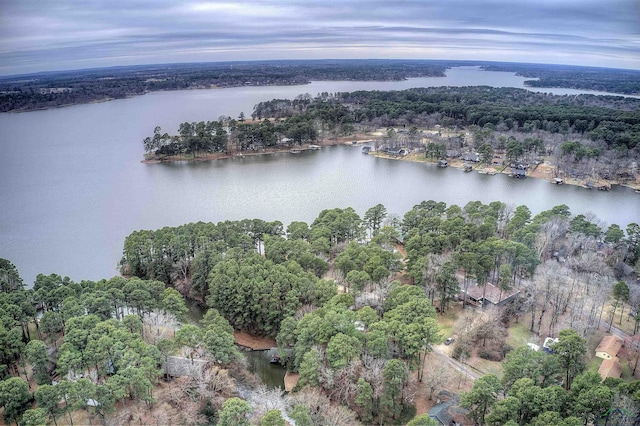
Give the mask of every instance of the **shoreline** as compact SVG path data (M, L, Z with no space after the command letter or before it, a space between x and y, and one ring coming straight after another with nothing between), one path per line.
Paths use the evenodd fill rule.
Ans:
M335 139L326 139L315 144L307 144L296 146L281 147L256 151L212 153L197 157L171 156L160 159L145 159L140 162L144 164L151 164L181 162L188 162L211 161L223 159L242 158L250 156L266 155L289 152L294 155L302 151L319 150L323 147L327 146L346 145L350 146L365 143L374 142L379 135L374 132L366 134L361 133ZM562 184L580 187L586 189L597 189L601 186L607 186L609 191L614 185L629 188L640 193L640 180L633 183L623 183L616 181L592 180L562 177ZM367 154L378 158L394 160L415 162L429 164L437 167L437 161L428 160L422 152L412 152L405 156L394 156L378 152L372 151ZM555 184L551 163L544 162L527 173L526 178L547 180L550 184ZM510 167L489 165L483 166L477 163L472 165L472 171L482 174L494 175L501 174L510 175ZM448 166L464 171L466 162L458 159L448 160ZM592 182L592 187L587 186L587 182Z
M296 154L303 151L316 150L320 150L324 147L342 145L353 145L370 142L373 142L373 138L360 134L347 137L342 137L335 139L328 139L312 144L295 145L283 147L264 149L253 151L227 152L211 153L196 157L174 156L170 156L159 159L154 158L141 160L142 164L154 164L180 162L188 162L211 161L225 159L240 158L281 153L287 153Z
M251 84L221 85L211 84L207 86L200 86L173 88L167 88L151 90L146 90L142 93L132 93L120 98L108 97L94 99L87 101L75 102L49 106L43 106L30 108L14 109L0 112L1 113L22 113L40 111L51 109L61 108L80 105L87 105L123 99L129 99L155 92L187 91L192 90L205 90L228 89L242 87L278 87L305 86L317 81L325 81L329 82L338 81L345 81L343 80L309 80L304 82L293 82L287 83L283 82L264 84ZM405 81L411 78L423 78L421 77L406 77L399 80L392 79L374 80L354 80L365 82L373 81L374 82L382 82ZM425 77L445 77L446 75L440 76L422 76Z
M19 113L32 112L80 105L84 105L100 103L123 99L129 99L155 92L165 92L189 90L199 90L226 89L242 87L274 87L307 86L315 81L328 82L348 81L350 80L332 79L318 79L316 80L308 80L304 82L284 82L260 84L261 83L252 84L220 85L212 84L200 86L168 88L156 89L152 90L148 89L141 93L129 93L122 97L117 98L109 96L83 101L46 106L15 109L0 112L1 113ZM554 86L533 86L526 81L522 83L525 90L532 89L542 90L547 89L561 89L594 92L585 94L592 94L596 96L613 96L632 97L636 98L640 97L640 93L603 92L595 89L585 89L560 85ZM443 75L428 75L408 76L398 79L376 79L352 80L359 82L385 82L406 81L415 78L437 78L446 77L446 71L452 68L466 67L463 65L456 67L451 67L446 69ZM518 73L514 72L513 74L524 78L529 78ZM487 71L482 65L476 65L484 71ZM497 71L487 70L491 72L512 72L510 71Z
M242 347L242 348L246 348L252 351L257 351L268 350L272 348L277 346L275 338L257 336L253 336L246 332L234 330L233 334L234 336L235 344Z
M630 183L621 183L617 181L606 181L602 180L590 181L594 183L591 188L585 184L591 180L587 180L572 178L563 178L563 185L569 185L591 190L593 189L598 190L599 186L607 186L609 191L614 185L629 188L636 192L640 192L640 182ZM437 161L432 161L425 158L423 153L411 153L408 155L395 157L387 154L374 152L373 151L368 154L378 158L429 164L438 167ZM547 163L542 163L528 175L527 173L526 178L538 179L545 180L551 184L555 184L552 170L552 166ZM499 174L510 175L510 167L506 166L492 167L490 164L485 167L478 164L473 164L471 170L480 174L485 174L492 175ZM455 168L464 171L465 162L461 160L448 160L448 167Z

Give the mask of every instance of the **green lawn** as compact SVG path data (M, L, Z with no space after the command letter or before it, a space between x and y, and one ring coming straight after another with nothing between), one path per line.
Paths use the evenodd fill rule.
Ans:
M525 345L530 342L531 334L528 329L528 327L525 323L521 322L516 324L514 323L509 327L507 336L506 343L512 347L515 348Z
M587 361L586 367L585 371L599 372L598 371L603 360L600 358L594 356L593 358Z
M628 362L626 360L622 361L621 360L622 369L621 378L626 381L631 382L635 380L637 380L632 376L631 372L631 368L629 366Z
M438 314L436 318L441 330L441 334L443 337L445 339L451 336L454 324L458 318L458 313L461 309L457 306L451 308L443 314Z
M478 357L474 357L469 360L468 364L472 366L482 373L487 374L494 374L499 377L503 376L502 375L502 366L500 362L492 361L484 359Z

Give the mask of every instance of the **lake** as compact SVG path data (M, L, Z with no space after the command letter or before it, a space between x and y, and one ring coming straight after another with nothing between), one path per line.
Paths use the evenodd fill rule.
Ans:
M399 82L316 82L303 86L244 87L225 89L158 92L128 99L24 113L0 113L0 256L13 262L29 287L38 273L67 275L75 280L108 278L116 274L125 236L136 229L154 229L196 221L217 221L251 218L282 221L286 225L295 220L311 222L322 209L351 206L361 214L378 203L384 204L390 213L402 215L415 204L430 199L463 206L470 201L478 200L486 203L497 200L518 205L525 204L535 213L565 203L574 214L593 212L603 221L623 226L640 220L640 196L629 189L616 187L608 192L594 191L532 179L516 180L503 175L490 176L453 169L440 169L431 165L381 159L361 154L360 147L338 146L293 155L288 153L194 163L142 164L142 139L151 134L157 124L170 133L176 133L178 124L185 121L215 120L222 115L238 116L240 112L250 115L256 103L274 98L292 98L302 93L337 92L359 90L398 90L412 87L477 85L522 87L525 79L510 73L482 71L472 67L451 69L444 78L417 78ZM565 89L535 89L562 94Z

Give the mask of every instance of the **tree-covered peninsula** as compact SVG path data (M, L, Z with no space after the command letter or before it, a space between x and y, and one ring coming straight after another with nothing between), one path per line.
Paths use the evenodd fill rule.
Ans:
M32 288L26 288L14 265L0 258L0 404L5 422L30 425L53 424L284 424L437 424L426 415L437 397L447 399L457 420L479 424L582 424L605 418L618 425L632 424L640 409L638 326L640 322L640 227L633 222L626 229L601 223L595 216L573 215L564 204L534 215L526 206L473 202L460 206L425 200L400 217L378 204L361 215L351 208L324 209L312 223L249 220L186 224L182 226L132 232L124 242L120 276L98 281L76 281L56 275L38 275ZM247 369L245 358L233 340L239 337L271 340L287 372L288 394L265 388ZM602 372L601 360L592 354L608 329L623 337L625 347L618 352L619 373ZM189 304L197 303L205 312L199 316L189 315Z
M198 159L295 149L312 144L320 145L355 139L354 135L376 141L375 151L396 153L401 152L424 153L423 157L433 160L459 158L465 154L479 165L503 167L513 165L531 169L544 162L549 172L547 178L575 179L585 185L608 188L613 182L640 188L640 175L637 164L640 159L640 99L588 95L558 96L510 88L467 87L459 88L447 87L384 92L378 91L308 95L301 95L293 99L275 99L257 104L251 114L252 121L247 123L243 112L237 119L227 116L210 121L180 123L178 134L170 135L158 127L143 142L148 160Z

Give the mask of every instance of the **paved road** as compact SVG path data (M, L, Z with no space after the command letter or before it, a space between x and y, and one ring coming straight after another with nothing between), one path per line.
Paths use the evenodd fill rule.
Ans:
M626 339L630 338L633 334L629 334L613 325L611 328L610 334L614 335L626 341ZM604 330L608 333L609 333L609 323L607 322L601 322L601 324L600 328Z

